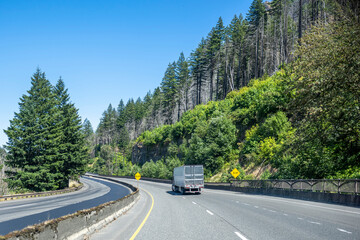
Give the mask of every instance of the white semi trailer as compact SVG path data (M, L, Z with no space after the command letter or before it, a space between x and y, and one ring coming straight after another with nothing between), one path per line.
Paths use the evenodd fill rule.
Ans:
M174 167L173 176L173 180L172 189L174 192L178 191L185 195L186 192L190 192L199 194L201 193L201 189L204 188L204 177L203 166L201 165L185 165L175 168Z

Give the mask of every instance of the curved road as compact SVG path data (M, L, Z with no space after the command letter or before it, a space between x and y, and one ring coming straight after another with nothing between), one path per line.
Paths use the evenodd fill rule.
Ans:
M322 239L326 240L333 239L360 239L360 209L356 208L337 205L290 199L258 195L251 195L235 192L205 189L201 195L181 195L170 190L171 185L167 184L149 182L139 180L140 199L127 213L92 236L91 240L116 239L212 239L235 239L239 240L270 239L282 239L286 240L295 239ZM120 179L137 186L136 180Z
M30 225L36 224L51 219L57 218L69 214L74 213L79 210L86 209L97 206L104 203L124 197L131 192L129 189L121 185L102 180L83 177L80 181L85 184L82 189L78 191L70 193L38 198L32 198L16 200L0 202L0 235L5 235L10 232L22 229Z

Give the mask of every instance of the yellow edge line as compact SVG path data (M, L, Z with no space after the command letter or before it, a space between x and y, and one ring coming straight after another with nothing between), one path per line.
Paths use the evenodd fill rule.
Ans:
M130 239L131 240L135 239L135 238L140 231L147 220L153 208L154 204L154 199L152 195L147 191L143 189L141 190L143 190L149 194L151 196L152 200L152 204L150 209L146 216L138 228L135 232Z

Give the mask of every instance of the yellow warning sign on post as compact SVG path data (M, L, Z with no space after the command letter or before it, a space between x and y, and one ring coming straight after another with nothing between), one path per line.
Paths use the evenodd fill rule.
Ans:
M235 178L241 173L235 168L234 168L231 173L234 178Z
M138 171L135 175L135 177L138 181L141 177L141 175Z

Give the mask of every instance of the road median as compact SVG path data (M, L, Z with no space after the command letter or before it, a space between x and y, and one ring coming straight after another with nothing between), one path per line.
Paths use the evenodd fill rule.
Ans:
M42 192L26 193L22 194L18 194L6 195L0 196L0 202L3 201L15 200L20 199L28 198L41 197L56 195L61 194L68 193L80 190L83 186L83 184L78 185L80 186L58 190Z
M19 231L12 232L4 236L0 236L0 240L7 239L13 240L18 239L68 239L66 240L75 239L83 239L90 235L97 230L101 229L101 228L114 220L133 206L139 196L139 190L135 187L127 183L116 180L100 177L104 179L122 184L131 189L132 193L118 200L108 202L92 208L79 211L73 214L71 214L28 227Z

